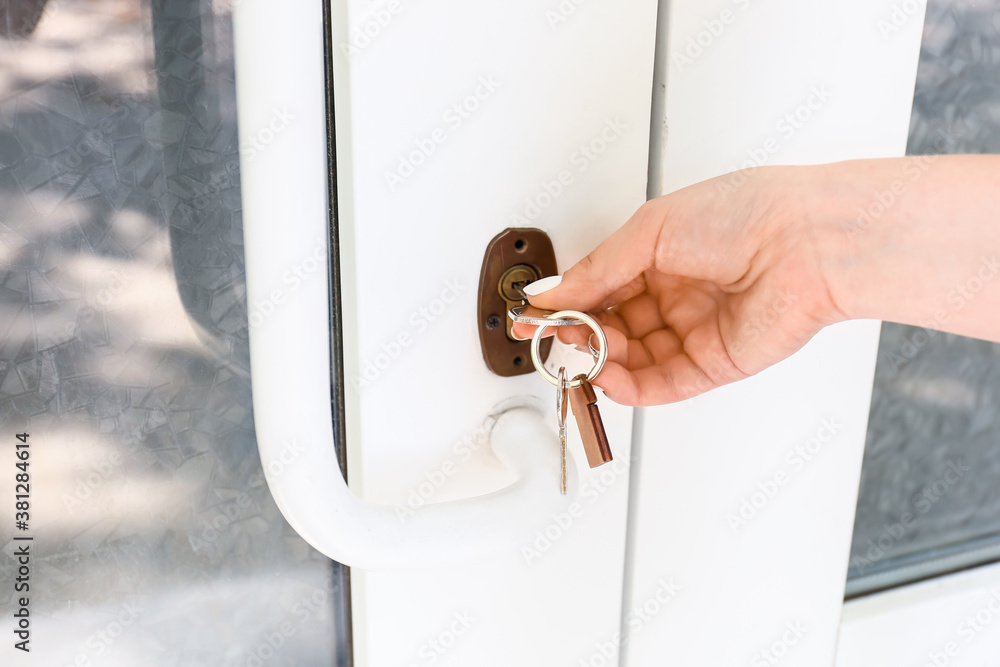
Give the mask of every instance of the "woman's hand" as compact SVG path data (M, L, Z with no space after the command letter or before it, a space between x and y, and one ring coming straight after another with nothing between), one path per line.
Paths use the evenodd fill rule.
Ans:
M529 298L531 304L545 309L572 309L595 312L607 332L609 351L608 363L595 381L613 401L631 405L653 405L681 400L759 372L796 351L824 326L842 319L821 271L808 214L796 192L809 189L808 180L818 175L808 168L762 168L738 189L727 186L730 175L707 181L645 203L624 226L564 274L560 285ZM586 350L590 331L585 327L559 327L558 338ZM515 325L516 334L530 337L534 326Z
M1000 342L1000 155L942 155L853 161L807 167L763 167L706 181L645 203L625 225L566 273L560 285L530 298L540 308L597 311L609 340L609 362L595 382L616 402L633 405L653 405L681 400L761 371L795 352L824 326L844 319L875 318L917 325ZM586 349L588 331L583 327L560 327L559 338ZM515 325L516 334L530 337L534 327Z

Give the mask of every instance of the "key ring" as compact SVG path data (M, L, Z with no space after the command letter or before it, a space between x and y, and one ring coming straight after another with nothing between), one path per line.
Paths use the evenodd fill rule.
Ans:
M574 319L590 326L597 336L600 343L599 353L594 366L586 376L588 381L593 381L604 367L607 359L607 338L603 330L596 320L583 312L571 310L566 310L553 313L546 318L555 320L565 318ZM558 386L560 380L546 369L540 355L541 333L554 323L545 322L538 325L531 342L531 359L537 371L551 384ZM565 382L567 387L577 387L581 385L581 381L576 379Z
M590 352L592 356L596 358L599 354L599 350L594 346L593 341L594 335L592 334L588 339L588 347Z
M556 413L559 420L559 427L562 428L564 423L565 417L564 407L566 406L566 397L565 386L567 382L565 375L566 367L560 367L559 373L557 379L557 385L560 389L557 391L556 402Z

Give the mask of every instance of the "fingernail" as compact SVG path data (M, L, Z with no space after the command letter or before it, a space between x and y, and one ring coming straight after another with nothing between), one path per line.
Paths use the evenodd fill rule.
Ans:
M524 336L518 332L519 328L522 328L526 326L519 323L515 322L512 327L510 331L510 336L514 339L518 341L523 341L530 340L532 335Z
M562 282L562 276L556 275L544 278L530 283L523 288L525 294L532 296L536 296L557 287Z

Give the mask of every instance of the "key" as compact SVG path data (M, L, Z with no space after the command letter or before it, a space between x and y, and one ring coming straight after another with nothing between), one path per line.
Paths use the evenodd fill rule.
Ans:
M582 324L578 320L570 318L561 318L551 319L547 317L556 311L540 309L529 304L524 288L529 283L525 282L514 282L513 287L521 297L521 304L510 308L507 316L515 322L538 326L542 324L549 326L568 326Z
M605 464L612 460L612 454L597 404L597 397L593 387L585 374L581 374L573 378L573 382L579 381L579 386L569 386L567 391L572 407L573 413L578 425L588 462L591 468Z
M540 309L526 304L513 307L508 310L508 317L515 322L537 326L543 324L547 326L569 326L582 324L578 320L570 318L558 318L552 319L547 317L556 311Z
M557 412L562 418L564 405L559 400L564 401L563 391L568 398L579 427L589 465L593 468L611 461L613 457L596 401L597 397L591 382L602 370L607 359L607 339L600 325L592 316L579 311L565 310L554 312L539 323L531 340L531 359L536 369L548 382L557 387ZM561 319L575 320L589 325L598 339L597 356L594 366L588 374L581 374L566 382L565 369L561 369L558 377L546 369L540 355L540 345L545 329Z
M565 367L560 367L558 375L559 382L556 391L556 409L558 429L561 451L561 491L562 495L566 495L567 491L566 442L566 422L568 402L567 400L566 371Z

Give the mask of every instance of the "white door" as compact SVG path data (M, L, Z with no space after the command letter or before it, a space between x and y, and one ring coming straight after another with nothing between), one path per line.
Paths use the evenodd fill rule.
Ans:
M880 326L878 321L855 321L828 328L793 357L752 378L679 404L641 411L636 420L639 457L630 509L630 607L641 606L661 577L671 574L684 589L656 618L655 625L638 633L628 648L628 666L654 665L658 656L670 655L676 665L830 665L834 662ZM790 0L763 4L754 2L669 3L665 51L667 136L659 184L662 193L739 168L763 164L801 164L904 155L923 20L922 6L897 27L890 2L801 3ZM778 313L761 312L763 326Z
M477 330L476 292L483 252L492 237L507 227L535 226L549 232L562 270L578 260L626 219L647 197L741 167L903 154L921 29L920 11L886 35L878 26L892 11L889 3L681 2L515 2L484 6L452 2L333 2L325 19L323 3L310 1L284 13L250 0L235 8L241 137L258 139L242 155L255 411L267 483L290 523L320 550L353 565L353 651L356 665L661 664L762 664L778 651L794 664L833 664L879 323L857 322L827 329L795 357L753 379L677 405L637 411L600 401L616 462L590 471L573 433L571 494L560 498L554 468L541 475L517 462L555 462L552 388L535 374L501 379L483 365ZM345 447L352 497L340 479L335 443ZM524 449L508 458L491 439ZM326 72L324 24L333 68ZM323 265L332 247L337 272ZM558 359L587 363L560 349Z

